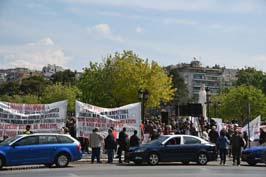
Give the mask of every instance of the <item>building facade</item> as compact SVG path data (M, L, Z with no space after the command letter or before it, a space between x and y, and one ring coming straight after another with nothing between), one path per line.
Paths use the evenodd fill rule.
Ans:
M237 74L237 70L233 69L229 69L218 67L220 66L208 67L203 67L200 61L194 59L191 63L188 64L184 63L169 66L167 69L176 69L179 74L183 77L188 89L190 97L197 101L200 89L204 83L205 87L209 89L209 94L216 94L220 92L225 85L228 86L233 86L237 79L236 74Z

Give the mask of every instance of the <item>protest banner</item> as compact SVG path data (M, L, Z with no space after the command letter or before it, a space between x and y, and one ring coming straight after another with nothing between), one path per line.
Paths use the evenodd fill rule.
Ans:
M250 140L253 141L256 139L259 139L260 132L261 120L261 116L257 116L256 118L251 121L246 125L243 127L241 131L243 132L246 131L248 135Z
M67 108L67 101L66 100L48 104L22 104L18 103L0 102L0 140L3 140L4 137L8 137L17 135L21 134L25 131L26 125L30 125L33 132L59 132L62 127L64 126L64 122L66 118Z
M88 138L94 128L98 127L101 134L106 134L108 129L112 127L118 132L122 130L123 126L127 128L127 133L130 137L132 135L134 130L138 131L140 137L141 112L141 103L135 103L115 108L104 108L80 102L76 100L76 123L77 137L83 137Z

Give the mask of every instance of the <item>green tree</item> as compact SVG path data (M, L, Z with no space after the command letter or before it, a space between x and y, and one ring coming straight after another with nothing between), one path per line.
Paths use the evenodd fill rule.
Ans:
M250 119L251 118L253 118L259 115L265 115L266 111L265 109L266 105L266 97L262 92L260 89L256 88L253 86L246 86L242 85L242 86L235 87L230 89L228 93L221 94L216 96L212 99L212 102L218 102L218 101L222 104L219 108L219 115L222 115L224 121L229 121L234 119L238 120L241 124L245 124L247 122L248 104L249 102L251 109Z
M51 76L51 81L54 83L62 83L64 85L74 85L76 80L76 73L71 71L71 70L68 69L63 71L57 72Z
M237 84L238 86L243 85L247 85L247 86L251 85L257 88L262 90L265 94L266 88L266 76L262 71L258 71L254 68L248 67L249 68L242 69L238 72L237 77L238 77Z
M36 104L40 103L39 97L38 96L29 94L30 95L17 95L9 96L5 95L0 97L1 101L3 101L15 103L19 103L32 104Z
M21 93L24 95L31 94L39 96L41 95L44 89L49 83L48 81L44 80L45 79L41 76L33 76L22 80L22 82L20 86Z
M73 86L65 86L59 83L51 85L50 85L45 88L41 98L42 103L44 104L48 104L59 101L66 100L68 101L68 112L74 112L75 110L75 101L77 97L78 97L80 93L77 87Z
M180 75L176 69L171 69L169 72L169 74L172 78L173 87L177 89L176 90L173 101L172 100L173 104L174 105L186 103L189 101L189 94L187 86L185 83L184 79Z
M113 56L111 55L106 57L103 63L100 64L91 62L89 67L85 68L84 73L80 79L79 83L79 87L82 92L82 100L91 104L107 107L115 107L139 101L138 94L138 90L147 90L149 94L149 98L146 102L148 106L158 106L161 101L166 102L170 101L174 95L175 89L171 87L172 81L171 77L168 77L166 71L155 62L153 61L149 64L148 59L144 60L139 57L131 51L125 51L122 53L117 53Z
M12 81L11 82L7 82L3 83L0 87L0 95L5 95L12 96L20 93L20 86L18 82Z

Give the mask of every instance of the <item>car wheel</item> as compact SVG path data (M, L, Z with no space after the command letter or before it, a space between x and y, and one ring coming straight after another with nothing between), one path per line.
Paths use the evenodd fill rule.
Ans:
M157 153L151 153L148 158L148 164L153 165L157 165L159 162L159 157Z
M205 153L201 153L198 155L197 162L198 164L202 165L206 165L208 161L208 158L206 154Z
M187 165L189 164L189 161L182 161L182 164Z
M4 165L4 159L1 155L0 158L0 170Z
M68 164L70 160L69 155L65 153L60 153L62 154L59 154L56 158L55 162L56 166L61 168L62 167L66 167Z
M248 160L247 163L251 166L255 166L256 164L257 163L253 160Z

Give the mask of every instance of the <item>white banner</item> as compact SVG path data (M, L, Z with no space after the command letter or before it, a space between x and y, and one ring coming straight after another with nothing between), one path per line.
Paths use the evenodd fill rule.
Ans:
M76 100L76 123L77 137L84 137L88 138L94 128L98 127L101 133L106 134L108 129L112 127L118 132L120 132L124 126L127 130L126 133L130 136L132 135L134 130L137 130L140 136L141 112L141 103L135 103L116 108L104 108L80 102Z
M50 104L23 104L4 102L0 102L0 137L1 141L4 137L14 136L18 134L22 134L25 131L26 125L31 125L31 131L36 132L59 132L60 128L64 127L64 122L66 118L67 108L67 101L63 101L57 102Z
M216 129L219 134L219 136L221 131L224 127L224 123L223 123L221 118L210 118L216 122Z
M259 139L260 131L261 120L261 116L259 116L257 117L251 121L249 123L249 132L248 129L248 124L243 127L241 131L243 132L246 131L248 133L249 137L250 140L252 141L256 139ZM249 134L250 132L250 136Z

